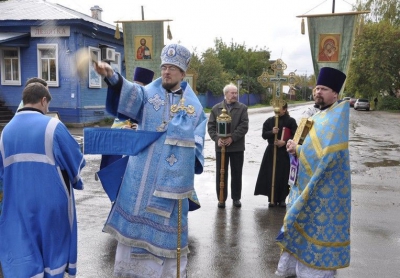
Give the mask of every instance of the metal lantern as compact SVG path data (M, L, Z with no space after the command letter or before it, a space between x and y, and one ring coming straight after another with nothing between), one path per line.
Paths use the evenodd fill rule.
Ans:
M227 112L225 108L223 108L222 111L221 115L218 116L216 120L217 120L217 133L218 137L223 138L230 137L231 135L231 117L225 112Z

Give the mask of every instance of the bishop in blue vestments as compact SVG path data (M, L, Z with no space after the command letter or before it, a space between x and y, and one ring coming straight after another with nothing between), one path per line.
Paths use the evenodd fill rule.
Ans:
M161 135L136 155L130 155L123 175L122 182L103 230L118 240L114 272L116 276L143 277L176 277L177 242L180 237L181 277L185 277L186 260L188 252L188 224L187 219L189 207L199 207L194 188L194 174L202 173L204 160L203 153L205 130L207 119L199 100L188 83L182 82L192 54L184 47L176 44L171 44L164 47L161 54L161 77L144 87L128 81L106 64L100 63L96 66L97 72L103 76L108 85L107 110L116 116L120 114L138 121L138 130L128 132L156 132ZM179 199L182 203L181 216L178 212ZM177 233L179 220L181 224L181 234Z

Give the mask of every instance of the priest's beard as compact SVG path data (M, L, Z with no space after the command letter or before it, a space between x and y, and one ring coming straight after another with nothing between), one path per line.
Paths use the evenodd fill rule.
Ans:
M328 99L327 100L320 96L317 96L315 100L315 104L322 108L332 105L333 103L337 101L337 99L332 99L334 100Z
M163 79L162 83L162 87L167 90L171 90L176 87L179 83L180 82L170 83L165 83Z
M323 98L319 97L318 96L315 100L315 104L321 106L319 107L324 107L326 104Z
M318 95L315 99L315 104L321 107L325 107L325 106L329 105L323 97L319 96Z

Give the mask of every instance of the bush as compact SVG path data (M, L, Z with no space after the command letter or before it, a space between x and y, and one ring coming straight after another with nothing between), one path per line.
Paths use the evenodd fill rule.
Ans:
M270 105L271 99L272 101L272 95L270 94L266 94L268 95L264 96L261 103L265 105Z
M393 96L385 96L387 97L380 98L378 102L378 106L380 110L400 110L400 98L397 98Z

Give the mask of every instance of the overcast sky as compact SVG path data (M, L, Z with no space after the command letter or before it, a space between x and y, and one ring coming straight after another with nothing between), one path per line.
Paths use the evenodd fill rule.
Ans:
M141 6L143 6L145 20L154 20L171 19L170 26L173 38L171 42L166 39L164 43L178 42L187 47L191 51L195 50L200 53L213 46L215 38L220 38L229 45L231 41L240 44L244 43L247 48L265 48L271 52L271 59L281 58L287 65L287 73L297 70L295 74L304 75L313 74L310 46L306 26L306 35L301 35L301 18L295 17L301 15L326 14L332 12L333 0L247 0L243 1L235 0L140 0L55 0L48 0L89 15L91 14L90 8L97 5L103 9L102 20L109 23L120 20L142 20ZM335 13L350 12L357 0L335 0ZM165 31L168 24L165 23Z

